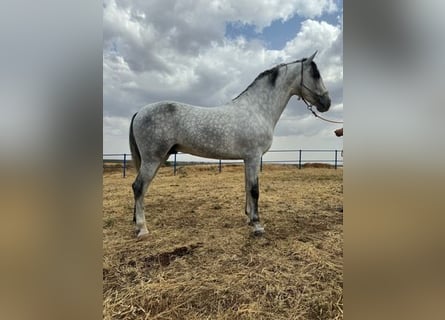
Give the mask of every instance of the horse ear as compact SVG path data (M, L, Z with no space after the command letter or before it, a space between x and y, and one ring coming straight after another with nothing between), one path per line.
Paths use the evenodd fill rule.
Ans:
M308 59L307 57L306 63L311 63L315 56L318 52L318 50L316 50Z

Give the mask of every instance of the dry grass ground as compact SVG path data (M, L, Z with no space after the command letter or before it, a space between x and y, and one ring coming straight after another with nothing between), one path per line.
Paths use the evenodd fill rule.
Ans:
M171 168L165 167L160 169L146 196L146 219L151 236L148 241L137 242L132 224L133 200L131 188L135 173L130 171L124 180L120 171L103 172L103 319L343 319L342 209L342 169L306 168L299 170L294 166L266 165L260 176L260 216L267 233L261 237L252 236L244 214L244 180L242 166L227 166L219 174L216 166L182 167L174 177Z

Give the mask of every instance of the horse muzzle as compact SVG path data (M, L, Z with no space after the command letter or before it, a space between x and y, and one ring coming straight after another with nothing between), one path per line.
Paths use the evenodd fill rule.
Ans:
M319 112L324 112L328 111L331 105L331 100L328 93L325 94L320 96L319 95L316 99L316 103L314 103L316 107Z

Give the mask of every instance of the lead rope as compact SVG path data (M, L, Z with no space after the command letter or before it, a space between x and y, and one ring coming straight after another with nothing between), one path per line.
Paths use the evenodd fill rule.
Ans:
M322 117L315 112L312 108L313 106L308 104L305 99L301 99L307 104L307 109L310 110L315 117L320 118L320 119L331 123L341 124L345 123L342 121L336 121L327 119L323 117Z
M307 109L312 112L312 113L315 117L328 122L333 123L339 124L343 124L343 121L336 121L327 119L319 115L312 109L314 107L308 103L303 97L304 96L299 96L298 100L302 99L307 106ZM303 84L303 59L301 62L301 69L300 84L301 88L305 88L310 92L314 94L315 94L313 91Z

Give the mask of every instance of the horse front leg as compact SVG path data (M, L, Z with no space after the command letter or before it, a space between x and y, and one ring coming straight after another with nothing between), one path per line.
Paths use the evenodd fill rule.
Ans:
M246 205L245 209L249 219L249 225L254 226L253 231L254 235L261 235L264 233L264 229L260 223L259 212L258 208L259 194L259 178L258 178L260 166L261 156L254 158L245 160L245 167L246 199Z

